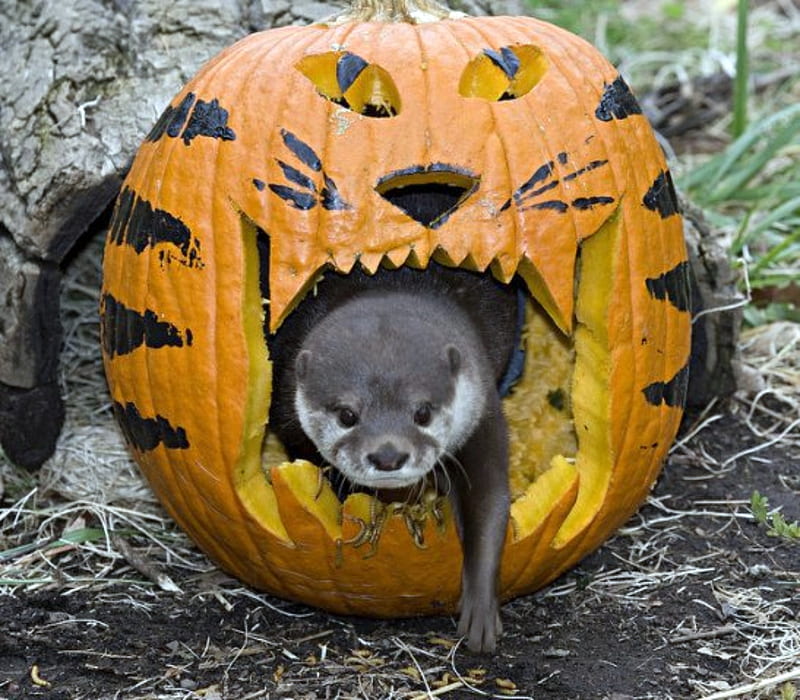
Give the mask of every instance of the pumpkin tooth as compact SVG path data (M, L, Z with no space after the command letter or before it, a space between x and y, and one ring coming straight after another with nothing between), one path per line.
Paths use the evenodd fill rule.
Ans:
M412 248L405 263L408 266L417 269L424 269L427 265L430 258L430 253L427 246L424 241L421 241L416 244Z
M376 273L384 258L384 254L379 252L366 252L359 254L358 259L360 265L364 271L370 274L374 274Z
M518 274L522 277L531 295L540 305L560 330L566 334L571 334L573 320L571 316L567 317L563 314L560 307L553 298L539 270L526 258L521 258L517 270Z
M515 275L519 266L519 258L509 255L500 254L494 258L490 266L492 272L497 279L504 283L509 283Z
M463 258L456 260L445 247L440 245L435 248L432 254L432 259L436 262L442 265L452 267L461 267L460 263L462 262Z
M392 269L400 268L406 261L411 253L411 249L410 245L404 245L390 251L385 254L384 261L389 263L388 266Z

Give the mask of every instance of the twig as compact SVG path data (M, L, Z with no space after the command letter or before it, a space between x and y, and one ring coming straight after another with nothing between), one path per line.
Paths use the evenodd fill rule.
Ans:
M670 638L669 642L673 644L678 644L691 641L711 639L735 633L737 629L733 626L729 625L712 630L709 630L685 634Z
M431 691L430 690L425 693L413 696L410 700L425 700L432 697L437 697L458 689L464 687L464 683L460 681L456 681L445 686L440 687L435 690Z
M757 691L776 685L784 683L800 678L800 665L798 667L779 675L752 683L716 693L703 697L702 700L720 700L747 695L748 696Z

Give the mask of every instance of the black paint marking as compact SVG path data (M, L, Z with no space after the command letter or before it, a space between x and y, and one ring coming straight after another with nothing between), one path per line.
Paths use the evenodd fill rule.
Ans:
M252 182L254 186L255 186L257 190L262 191L266 188L266 183L263 181L259 179L255 178L253 178Z
M320 159L312 148L292 133L285 129L281 129L281 135L286 146L301 162L317 172L322 171L322 165Z
M597 161L592 161L586 166L578 170L563 177L563 181L571 181L576 179L586 173L608 164L608 160L595 160Z
M124 405L115 401L113 407L114 413L129 444L140 452L144 452L154 449L160 444L169 449L187 449L189 445L185 429L181 427L173 427L165 417L157 415L153 418L144 418L134 403L129 402Z
M235 140L235 133L227 124L229 112L220 106L218 99L214 98L209 103L199 99L193 110L186 128L181 135L185 144L189 145L196 136L204 136L227 141Z
M569 205L562 201L558 200L549 200L538 203L519 208L523 211L531 209L538 210L546 210L555 211L559 213L566 213L569 207Z
M578 198L572 201L572 206L580 210L590 210L597 206L601 206L611 204L615 201L613 197L605 196L596 196L594 197L586 197Z
M148 201L140 198L129 188L125 188L120 195L109 230L109 242L118 245L128 245L139 255L147 249L163 244L177 248L180 252L179 257L167 251L161 251L160 255L162 262L171 262L173 259L184 266L202 268L203 264L199 254L200 244L199 240L193 236L190 229L178 218L163 209L154 209Z
M269 184L269 189L281 198L289 203L295 208L301 210L310 210L316 205L317 201L316 197L312 194L301 192L285 185Z
M147 136L145 140L152 142L159 140L165 133L170 137L174 138L178 136L187 118L190 109L196 98L195 94L190 92L182 100L176 108L169 104Z
M282 170L285 178L289 181L313 192L316 192L316 187L311 178L301 172L295 168L280 160L277 160L278 164Z
M323 173L324 185L321 195L321 204L324 209L329 210L348 210L352 209L351 205L344 200L339 191L335 183L327 174Z
M297 209L307 211L319 204L326 210L348 210L352 208L341 195L334 181L322 169L321 161L312 148L287 130L283 129L281 133L284 143L298 159L301 163L315 172L321 172L323 180L321 189L312 177L282 160L275 158L285 179L295 186L288 186L284 184L272 183L267 186L271 191ZM263 181L254 179L255 184Z
M513 51L508 47L503 47L498 51L491 49L484 49L483 53L498 67L504 72L509 79L513 78L519 70L521 64L519 59Z
M616 200L612 197L603 195L577 198L570 203L555 199L543 201L535 201L537 197L555 188L562 182L573 181L594 170L608 165L608 160L595 160L580 168L559 178L555 176L556 161L563 166L568 165L570 155L566 152L560 152L555 159L547 162L537 168L529 179L525 181L501 207L500 212L507 210L512 204L516 204L520 211L533 210L547 210L565 214L571 206L578 210L583 211L599 206L611 204Z
M669 382L654 382L643 389L646 398L649 403L655 406L659 406L663 403L671 407L681 407L685 406L689 375L689 366L687 363Z
M107 293L103 297L101 318L103 347L109 358L119 355L128 355L142 345L155 349L166 347L176 347L191 346L193 337L189 328L183 333L173 324L160 320L157 314L151 310L140 313L129 308Z
M342 93L346 92L369 64L364 59L359 56L346 51L339 59L336 66L336 75L338 86Z
M652 211L658 212L662 219L667 218L680 212L680 208L671 175L669 171L662 171L658 176L646 194L643 199L643 204Z
M537 169L529 179L518 188L514 194L515 199L519 199L535 185L543 181L552 176L554 165L554 161L549 161ZM557 180L550 184L550 188L557 186L558 182ZM538 194L539 190L531 194Z
M599 119L606 122L616 119L622 120L630 116L642 114L642 109L629 87L620 75L611 83L605 85L603 94L594 115Z
M646 285L650 295L659 300L667 300L680 311L691 311L691 296L690 269L688 261L682 261L673 268L655 278L646 278Z

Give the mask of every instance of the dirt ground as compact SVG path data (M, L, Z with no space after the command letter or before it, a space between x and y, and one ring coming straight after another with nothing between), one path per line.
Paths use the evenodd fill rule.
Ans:
M724 692L738 688L737 697L794 697L792 683L768 683L762 691L740 692L755 679L797 678L800 650L800 544L769 537L766 527L753 521L748 503L754 489L769 496L771 507L781 506L788 521L800 518L800 463L797 455L767 448L716 470L708 467L757 444L742 421L724 413L692 439L694 450L707 456L700 464L679 447L646 505L615 538L545 590L504 605L505 635L495 657L474 656L456 643L454 619L438 618L381 621L338 617L245 590L209 565L197 573L171 567L152 546L129 539L133 552L111 564L105 579L125 582L63 586L57 583L21 589L0 598L0 698L461 698L481 696L552 698L662 698L733 697ZM138 573L130 562L143 570L167 572L182 593L164 592ZM55 570L71 548L47 555Z

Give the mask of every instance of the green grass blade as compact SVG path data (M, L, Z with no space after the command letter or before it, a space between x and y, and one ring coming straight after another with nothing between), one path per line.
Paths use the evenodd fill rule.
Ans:
M679 185L690 192L697 201L702 202L721 201L717 190L724 179L741 166L741 162L747 159L748 152L756 146L761 139L768 137L767 148L773 155L780 147L775 146L776 140L790 142L792 135L800 134L800 102L785 108L756 124L751 125L740 137L733 142L720 154L711 158L704 164L679 179ZM789 122L774 135L768 136L774 126L785 120ZM724 190L728 191L732 188L728 185ZM758 159L765 163L764 159Z
M749 70L749 57L747 40L748 30L748 0L738 0L737 25L736 70L733 99L734 107L732 126L732 134L735 139L741 136L747 125L747 113Z

